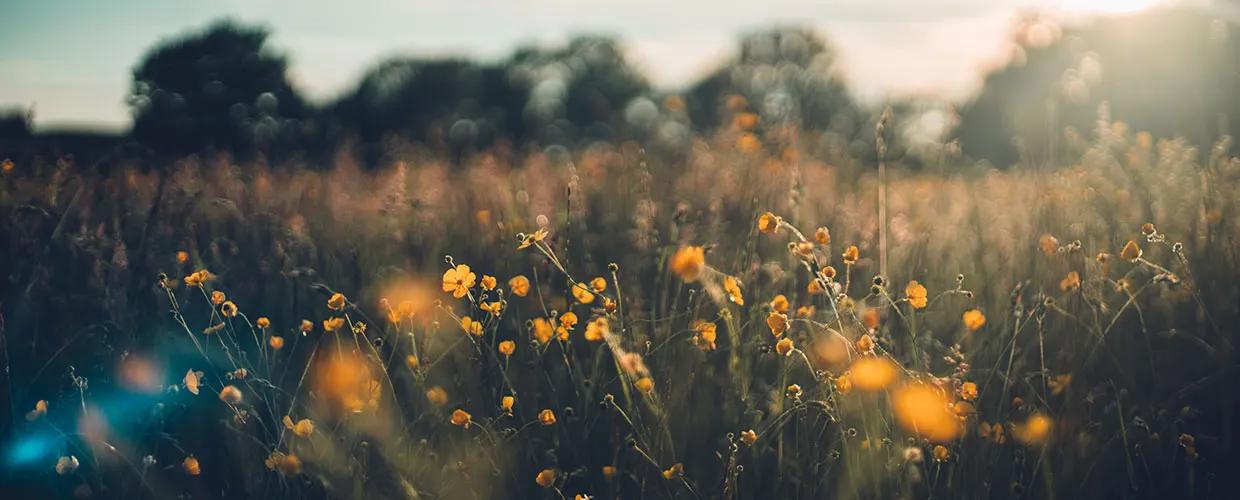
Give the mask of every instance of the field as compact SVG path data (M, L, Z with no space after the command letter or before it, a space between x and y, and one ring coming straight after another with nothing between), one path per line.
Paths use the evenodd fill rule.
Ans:
M4 449L8 498L66 497L557 498L1021 498L1134 497L1221 498L1235 491L1240 248L1239 165L1226 141L1205 149L1107 124L1066 144L1053 162L996 170L946 156L919 169L858 159L794 128L751 134L743 125L695 139L689 155L648 154L637 143L600 143L576 150L490 150L456 159L413 147L381 169L363 169L342 152L332 164L272 167L198 155L159 165L120 161L107 171L46 157L6 163L0 184L3 362L11 439Z

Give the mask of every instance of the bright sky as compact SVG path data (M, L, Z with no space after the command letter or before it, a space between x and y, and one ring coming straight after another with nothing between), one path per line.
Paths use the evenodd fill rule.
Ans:
M1036 9L1076 14L1127 12L1169 0L767 0L739 3L717 0L303 0L107 0L0 0L0 109L33 106L38 128L87 126L121 130L130 123L124 100L133 66L153 43L225 16L268 25L273 31L272 45L290 55L294 82L311 98L324 100L348 89L365 70L383 57L400 54L461 55L484 59L503 58L520 42L557 42L575 33L598 32L620 36L634 61L663 89L680 89L731 55L738 34L776 24L810 25L829 37L840 51L842 73L860 98L869 99L912 94L933 94L956 100L975 90L983 69L994 66L1007 52L1003 43L1011 23L1021 12Z

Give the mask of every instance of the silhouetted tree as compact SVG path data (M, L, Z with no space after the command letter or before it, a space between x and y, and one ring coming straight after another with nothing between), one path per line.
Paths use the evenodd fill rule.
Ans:
M185 153L211 149L227 150L243 155L274 146L287 146L295 143L307 111L306 105L286 78L287 60L265 48L268 30L221 20L205 30L159 44L147 54L134 70L132 88L128 100L134 115L133 136L147 146L164 153Z

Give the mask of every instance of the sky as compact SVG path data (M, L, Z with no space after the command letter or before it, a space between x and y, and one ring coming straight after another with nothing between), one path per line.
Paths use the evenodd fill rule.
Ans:
M268 44L290 56L292 79L301 92L320 103L350 89L362 73L383 58L397 55L464 56L486 61L505 57L520 43L554 43L579 33L603 33L621 38L632 61L662 90L682 89L732 55L741 33L779 24L811 27L827 37L839 51L839 72L862 101L922 94L962 100L976 89L985 71L1002 63L1008 51L1006 41L1014 19L1033 9L1072 18L1126 12L1175 0L768 0L735 3L724 0L303 0L0 0L0 109L33 108L36 129L83 128L123 130L131 121L124 102L134 65L155 42L203 27L222 16L266 25L274 32Z

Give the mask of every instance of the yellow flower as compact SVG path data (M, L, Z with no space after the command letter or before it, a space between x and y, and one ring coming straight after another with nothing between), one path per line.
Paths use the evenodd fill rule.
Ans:
M981 328L986 322L986 317L979 309L971 309L962 314L962 319L964 324L967 329L971 331L975 331Z
M818 279L812 279L807 286L807 293L814 295L821 294L825 291L822 285L822 282Z
M220 400L230 405L234 406L240 404L243 398L241 391L236 387L232 385L227 385L220 390L219 397Z
M815 240L818 244L823 245L828 245L831 239L829 231L826 227L818 227L815 233Z
M945 442L955 439L963 432L961 421L949 406L949 400L938 387L922 383L910 383L899 387L891 393L891 403L896 422L906 430L934 442Z
M343 294L339 293L333 293L330 297L327 302L327 307L331 310L336 311L340 311L344 309L347 302L346 298Z
M849 369L849 380L859 389L865 391L876 391L881 390L896 381L900 374L898 366L892 361L885 357L877 356L865 356L856 360Z
M705 268L704 248L699 246L686 246L680 248L673 256L670 262L670 269L683 280L687 282L692 282L697 280Z
M728 295L729 299L735 304L743 306L745 302L737 279L731 276L728 276L724 278L723 284L725 291Z
M873 331L877 329L881 321L881 315L879 309L875 308L869 308L862 313L862 317L861 319L864 327L869 331Z
M1068 273L1066 277L1061 280L1059 285L1061 290L1066 292L1075 290L1081 286L1081 280L1078 272L1072 271Z
M758 437L757 433L754 430L750 429L741 432L740 437L741 441L748 445L753 445L757 441Z
M643 377L634 382L634 386L640 391L648 394L653 392L655 385L653 380L649 377Z
M571 330L578 322L578 318L576 314L570 311L568 311L558 317L559 324L563 327Z
M498 351L505 356L511 356L515 352L516 346L515 342L510 340L506 340L498 343Z
M1055 376L1048 380L1047 381L1047 385L1051 392L1051 394L1057 396L1062 394L1066 390L1072 379L1072 373L1068 373Z
M184 472L189 475L194 476L200 475L201 469L199 461L192 454L184 459L181 465Z
M472 421L471 415L467 412L461 409L455 409L452 414L450 420L452 424L466 428L468 428Z
M515 401L515 396L503 396L501 399L500 406L503 411L511 416Z
M821 274L824 279L829 280L836 278L837 273L836 269L832 266L827 265L821 270Z
M203 376L202 372L189 369L183 379L183 384L185 387L191 394L198 395L200 392L201 381Z
M792 398L799 398L802 393L802 388L797 384L790 384L786 389L786 393L787 397Z
M604 292L606 288L607 282L603 277L594 277L590 282L591 287L595 293L600 293Z
M677 463L662 472L663 477L666 479L671 480L679 478L684 475L684 468L682 463Z
M491 291L495 289L497 285L497 280L495 277L484 274L480 282L480 286L485 290Z
M464 316L460 322L461 326L465 332L475 336L481 336L483 332L482 323L467 316Z
M610 480L616 475L617 469L613 466L608 465L601 468L602 473L605 479Z
M478 307L483 310L490 313L495 316L499 316L501 314L503 306L503 302L495 301L497 302L481 303Z
M303 334L308 333L313 330L313 324L311 321L303 319L301 322L299 329Z
M268 340L269 345L272 349L277 350L282 349L285 343L285 339L280 336L271 336Z
M538 415L538 419L541 424L545 426L550 426L556 423L557 419L555 413L550 409L542 409Z
M551 469L545 469L536 474L536 483L541 487L548 488L554 485L556 478L556 472Z
M220 306L221 313L223 316L231 318L236 316L238 313L238 309L236 305L231 301L224 301Z
M405 357L405 363L409 369L413 370L417 369L420 363L419 359L416 355L410 354Z
M702 320L696 320L692 323L691 327L695 334L694 342L703 351L712 350L716 348L717 331L717 326L715 323Z
M206 283L213 280L216 277L206 269L202 269L192 273L184 278L185 285L193 287L195 286L200 287Z
M972 382L966 382L961 385L960 394L961 399L967 401L971 401L976 399L978 395L978 389L976 384Z
M444 406L448 401L448 394L442 387L434 386L426 391L426 396L429 401L436 406Z
M277 451L270 454L264 462L266 466L269 470L277 471L286 476L294 476L300 474L302 465L301 460L294 454L287 454Z
M788 318L784 315L776 311L771 311L768 316L766 322L773 336L778 337L788 330Z
M175 256L177 264L184 264L188 261L189 257L188 252L184 251L178 251Z
M452 293L453 297L458 299L464 297L468 294L470 288L475 284L476 276L470 269L469 265L461 264L444 272L442 279L442 291Z
M842 259L845 264L850 265L856 264L859 259L859 249L854 245L853 245L846 248L842 255Z
M210 297L212 304L216 305L220 305L224 303L226 299L226 295L222 291L216 290L217 291L212 291Z
M942 445L936 445L933 449L932 454L935 460L941 462L946 460L949 458L950 454L948 449Z
M510 279L508 283L512 294L519 297L525 297L529 293L530 285L529 279L522 275L518 275Z
M783 294L779 294L774 297L770 303L771 308L775 311L786 315L788 311L789 307L789 301Z
M1141 257L1143 253L1136 241L1130 240L1125 244L1120 253L1121 258L1130 261L1134 261Z
M776 345L776 352L781 355L786 356L790 356L794 348L794 344L791 338L786 337L779 340Z
M847 373L835 379L834 384L837 391L841 394L847 394L852 391L853 385L848 373Z
M283 422L286 429L293 431L294 435L301 437L307 437L313 434L315 427L313 423L310 419L302 419L294 423L290 416L283 416Z
M1052 419L1041 413L1034 413L1028 417L1024 423L1018 426L1013 429L1013 436L1018 440L1027 445L1037 445L1045 442L1050 435L1052 427Z
M875 346L875 342L872 336L867 334L863 334L857 339L856 343L856 347L858 351L864 353L868 353L873 350Z
M81 466L79 461L75 456L69 455L67 456L62 456L56 461L55 470L59 475L65 475L72 474ZM197 465L196 459L194 464Z
M1039 239L1039 248L1045 256L1054 256L1059 248L1059 241L1052 234L1043 234Z
M588 304L594 301L594 295L586 284L578 282L572 286L571 290L572 294L579 303L584 304Z
M334 317L323 320L322 325L325 331L329 332L333 332L338 330L342 328L345 323L345 319L338 317Z
M545 229L539 229L532 234L526 235L518 247L518 251L527 248L536 242L540 242L544 240L548 233Z
M260 317L256 319L256 326L263 329L270 327L270 322L269 318L265 317Z
M532 326L533 334L539 343L546 344L550 341L554 333L553 328L550 322L543 318L537 318L532 321Z
M928 305L927 292L926 288L915 280L909 282L905 289L905 293L910 303L914 309L923 309Z
M607 318L603 316L599 316L588 323L585 332L584 337L587 341L594 342L602 341L609 331L609 322Z
M48 404L46 400L40 400L35 403L34 409L27 413L25 417L27 421L34 421L46 415L48 410Z
M763 233L768 234L774 234L779 228L781 221L779 217L770 212L764 212L758 219L758 230Z

